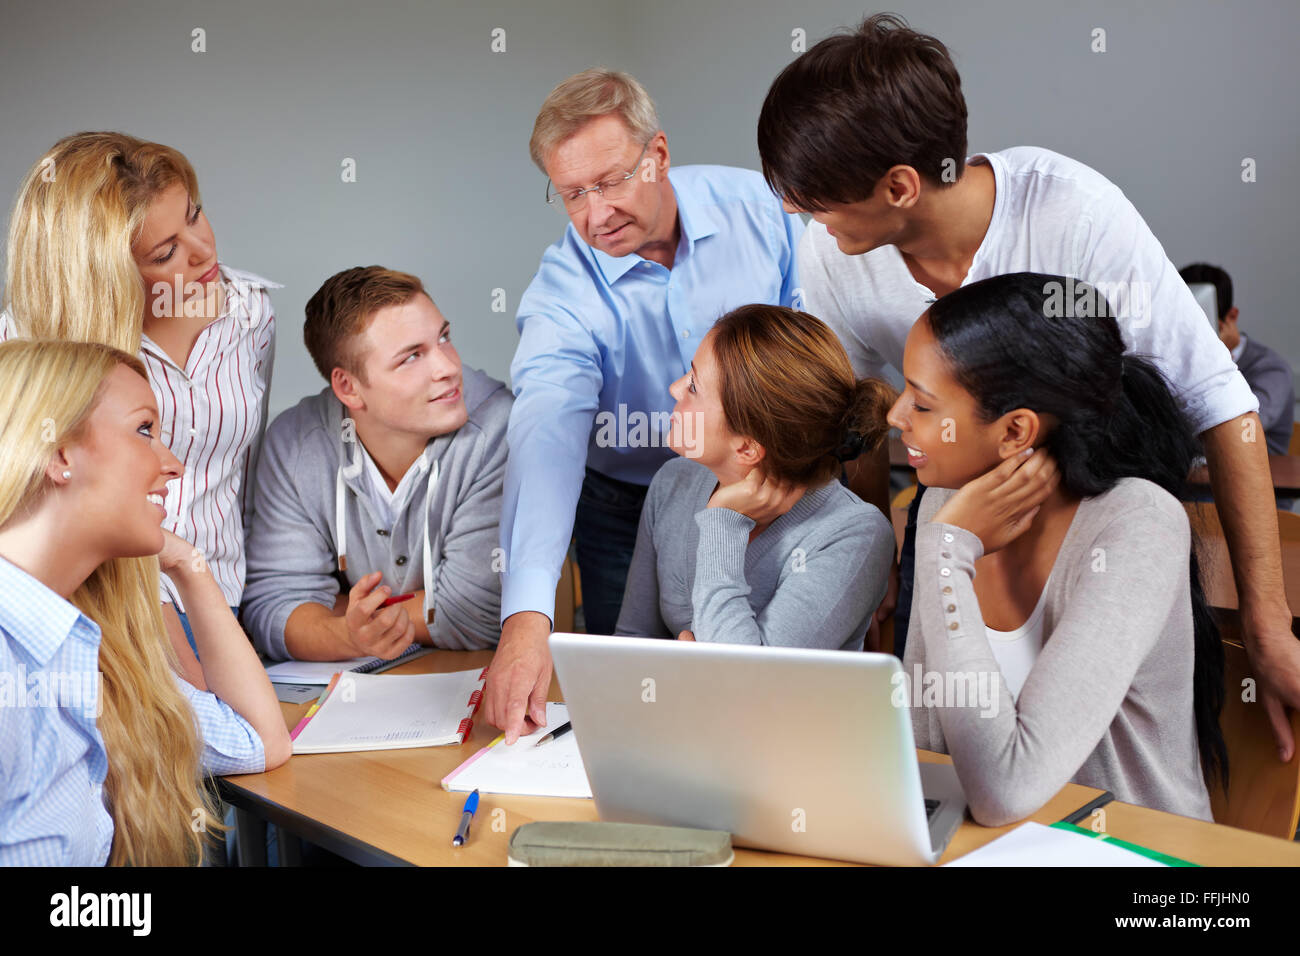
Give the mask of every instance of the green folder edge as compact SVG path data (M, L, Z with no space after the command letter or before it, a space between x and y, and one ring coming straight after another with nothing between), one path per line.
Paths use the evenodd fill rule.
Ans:
M1050 825L1054 828L1074 833L1091 838L1102 838L1113 844L1140 855L1157 861L1171 867L1200 867L1200 865L1171 856L1142 846L1118 839L1107 834L1086 829L1065 821L1061 821Z

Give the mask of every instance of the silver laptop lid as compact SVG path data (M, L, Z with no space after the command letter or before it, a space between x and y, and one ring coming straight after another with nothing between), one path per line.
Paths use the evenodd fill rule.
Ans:
M1217 288L1211 283L1189 283L1188 286L1197 302L1201 307L1217 337L1219 317L1217 299Z
M730 831L737 844L809 856L898 864L926 864L934 861L908 711L898 659L890 655L556 633L550 637L551 652L601 820L698 827Z

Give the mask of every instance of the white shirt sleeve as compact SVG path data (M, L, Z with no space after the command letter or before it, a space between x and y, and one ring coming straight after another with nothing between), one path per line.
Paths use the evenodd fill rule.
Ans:
M1098 204L1087 209L1080 217L1075 236L1075 274L1096 286L1110 303L1130 351L1150 357L1168 380L1176 398L1198 433L1257 409L1259 404L1193 296L1138 211L1117 187Z

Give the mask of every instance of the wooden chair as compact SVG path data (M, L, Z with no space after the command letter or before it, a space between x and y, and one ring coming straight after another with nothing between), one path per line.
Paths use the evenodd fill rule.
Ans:
M1189 519L1190 526L1194 534L1202 538L1224 539L1224 532L1215 504L1211 502L1184 502L1184 507ZM1300 513L1278 509L1277 514L1280 542L1284 545L1291 543L1300 542Z
M909 508L917 490L917 484L912 484L899 492L894 498L891 503L891 507L896 509L901 508L905 510Z
M580 593L577 581L578 576L576 565L571 557L566 557L557 587L553 628L556 632L572 632L575 624L575 608L580 605Z
M1300 541L1300 513L1278 510L1278 517L1280 540L1284 542L1293 542Z
M1202 536L1224 537L1224 533L1215 504L1211 502L1183 502L1193 532ZM1300 513L1278 509L1277 514L1280 541L1284 543L1300 541Z
M1287 453L1290 456L1295 456L1300 457L1300 423L1293 423L1293 429Z
M1255 691L1255 700L1243 700L1243 682L1251 676L1249 662L1241 638L1238 615L1234 612L1216 611L1222 633L1225 656L1225 702L1220 722L1229 757L1230 778L1227 793L1223 791L1217 781L1209 781L1212 811L1216 822L1289 840L1293 839L1300 821L1300 747L1287 764L1279 763L1271 726ZM1292 732L1300 742L1300 712L1290 715Z
M890 515L891 521L895 534L896 546L900 551L903 545L909 508L915 496L917 485L911 485L898 493L891 502Z

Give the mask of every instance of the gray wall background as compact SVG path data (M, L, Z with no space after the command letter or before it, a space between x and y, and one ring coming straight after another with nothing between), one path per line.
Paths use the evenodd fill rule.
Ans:
M323 386L301 342L302 307L324 278L345 266L378 263L420 274L449 319L464 360L506 380L515 343L514 310L545 249L567 221L543 203L545 181L526 156L535 110L555 82L597 63L632 71L655 96L676 164L711 162L758 168L755 121L770 80L792 57L792 30L805 30L807 45L877 9L841 0L712 0L500 2L284 0L94 2L90 0L7 0L0 43L0 192L10 204L22 175L59 136L85 129L117 129L177 147L195 164L222 260L285 284L273 297L280 319L272 414ZM1288 0L1069 3L1064 0L894 0L889 8L948 44L961 71L970 113L970 152L1030 144L1056 149L1097 168L1126 190L1178 266L1199 259L1222 264L1234 277L1242 328L1300 365L1300 334L1292 317L1300 189L1300 124L1294 51L1300 36L1300 5ZM1257 182L1241 182L1242 158L1257 160ZM357 182L341 182L343 158L356 159ZM1090 52L1095 27L1106 29L1106 53ZM493 28L505 29L506 52L491 52ZM193 29L206 30L206 53L191 51ZM497 288L506 290L506 313L490 308Z

